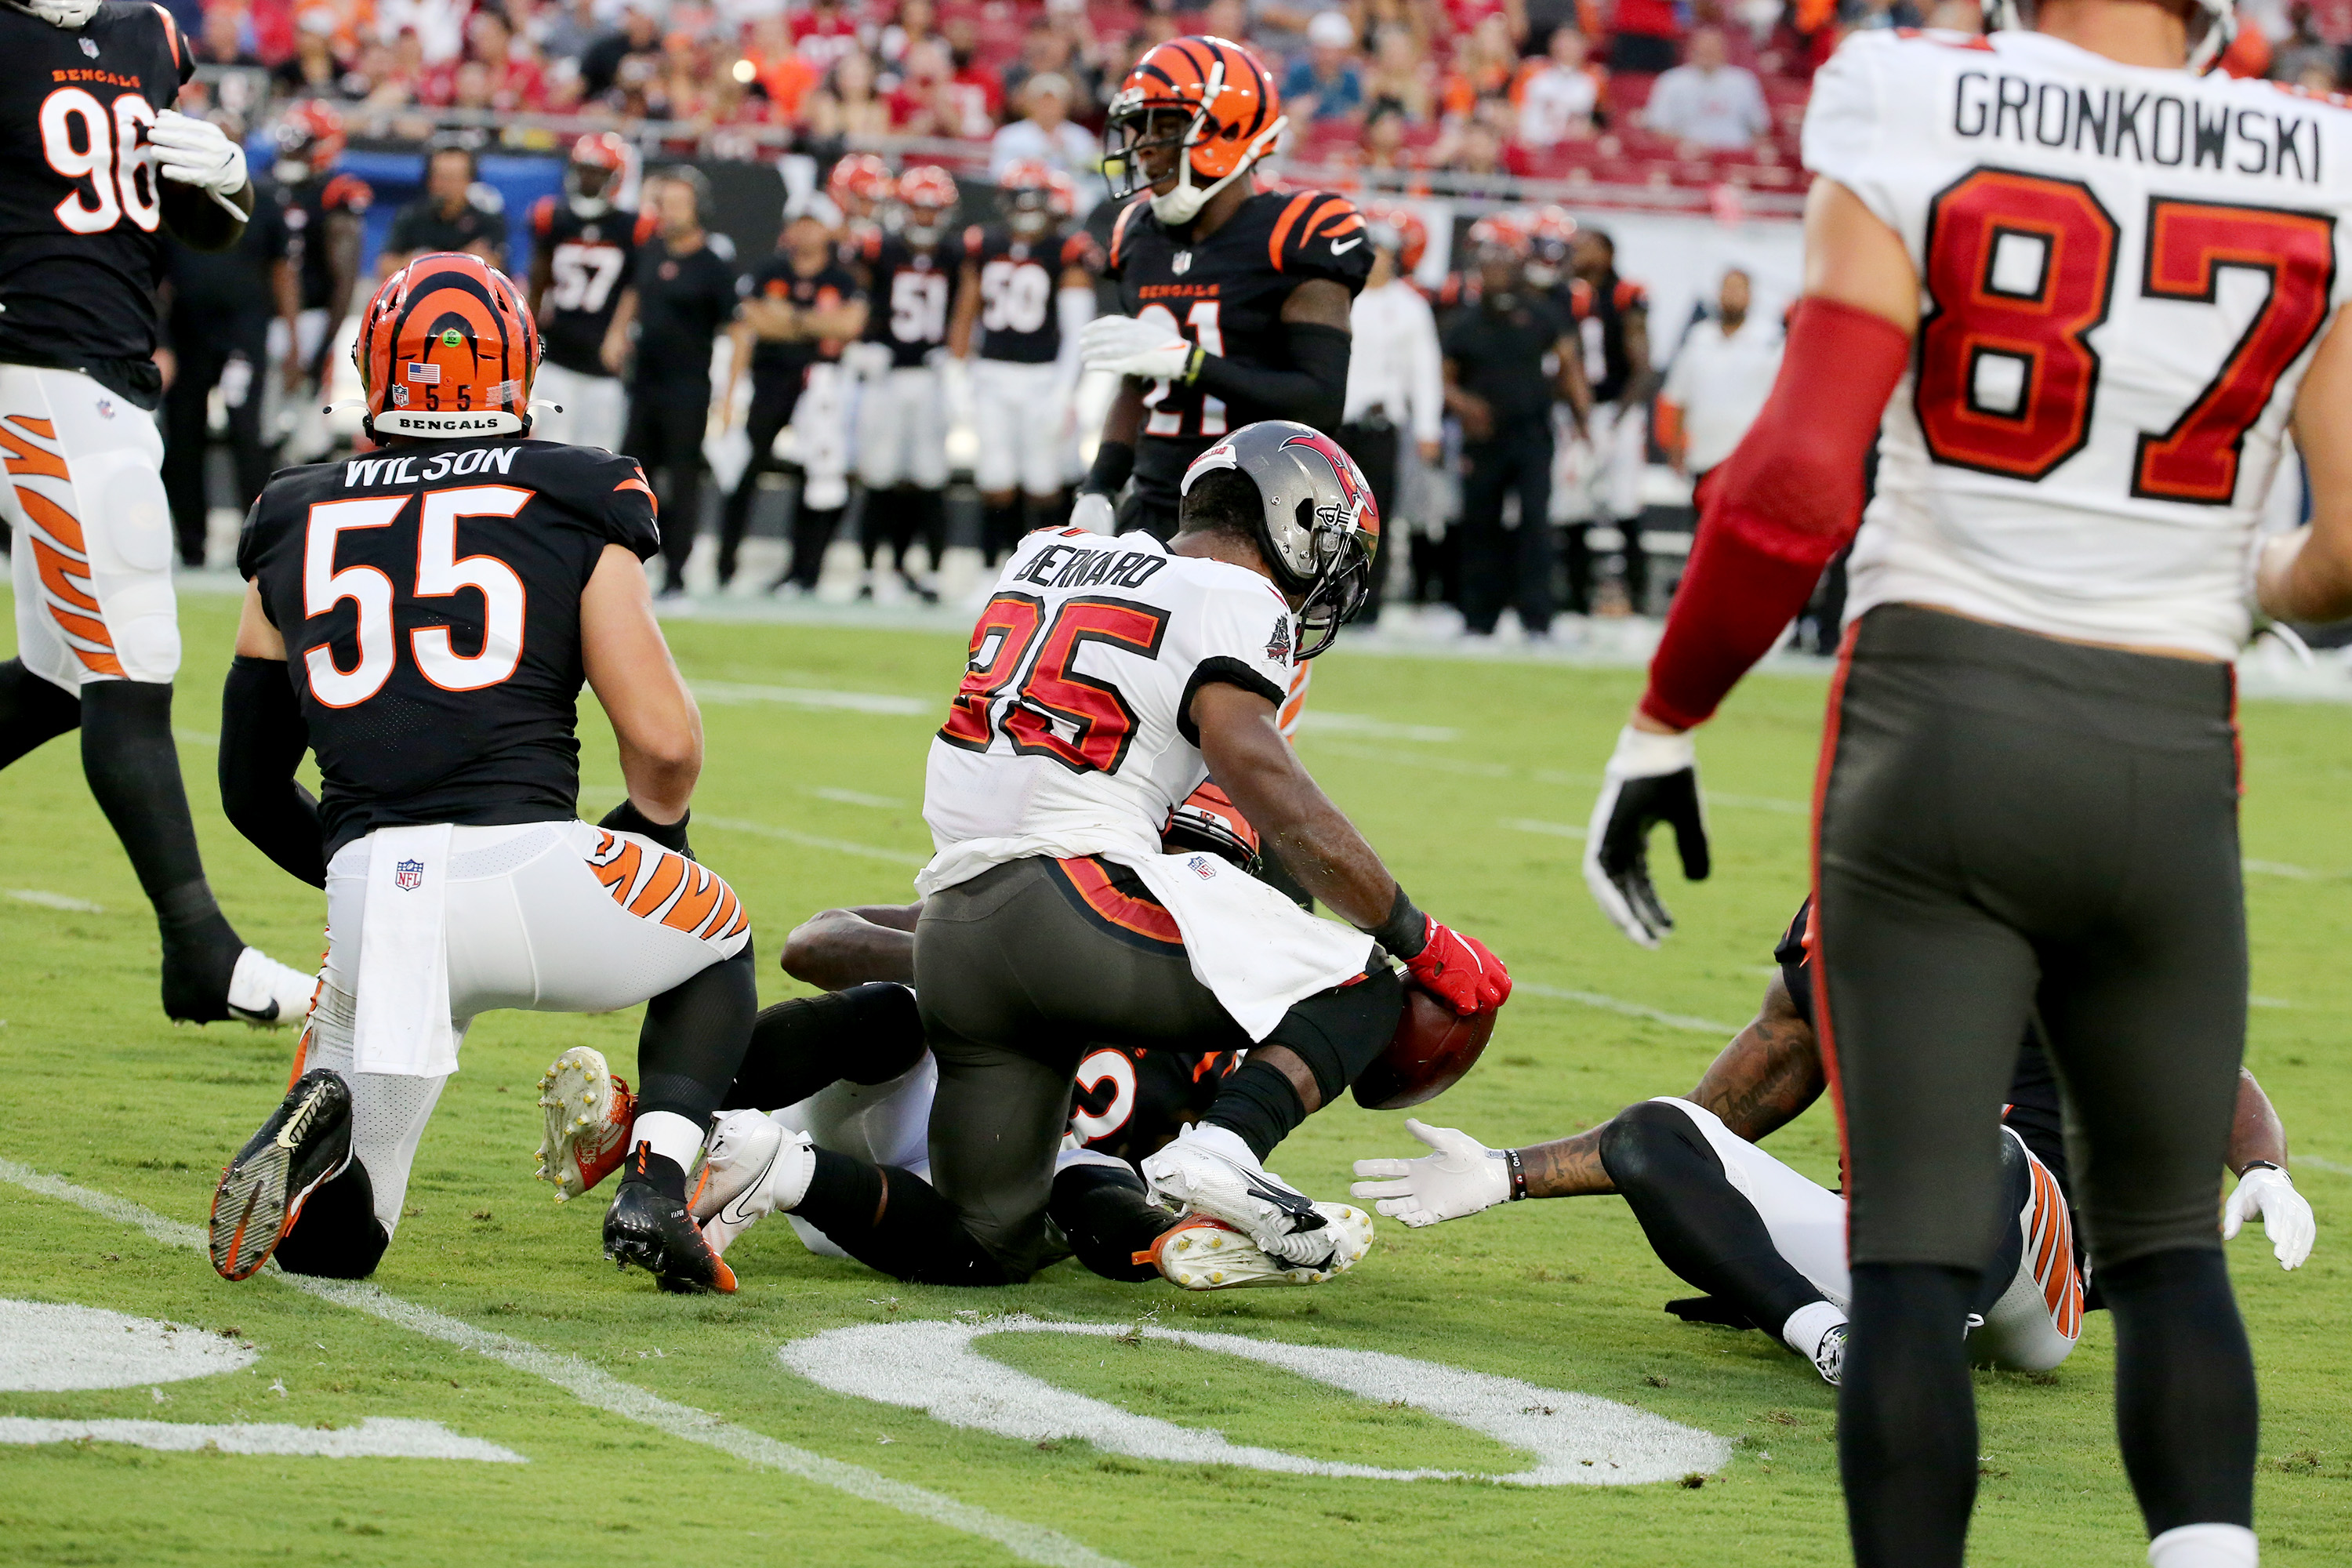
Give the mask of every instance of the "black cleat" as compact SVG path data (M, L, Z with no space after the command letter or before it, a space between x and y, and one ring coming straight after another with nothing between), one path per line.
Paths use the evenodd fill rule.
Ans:
M294 1225L310 1195L349 1165L352 1148L352 1095L341 1077L323 1068L302 1075L278 1107L223 1172L211 1209L209 1250L214 1268L226 1279L241 1281L259 1270Z
M652 1272L662 1290L677 1293L734 1292L738 1285L732 1271L705 1240L685 1202L685 1172L674 1162L653 1152L649 1143L639 1142L626 1158L622 1183L604 1224L604 1254L624 1270L633 1263Z

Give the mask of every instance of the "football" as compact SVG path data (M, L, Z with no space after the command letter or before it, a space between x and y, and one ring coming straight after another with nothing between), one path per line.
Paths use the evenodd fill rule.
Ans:
M1402 1110L1424 1103L1448 1089L1472 1069L1490 1039L1497 1018L1494 1009L1460 1016L1426 988L1407 979L1404 1004L1396 1030L1386 1050L1355 1081L1351 1089L1358 1103L1370 1110Z

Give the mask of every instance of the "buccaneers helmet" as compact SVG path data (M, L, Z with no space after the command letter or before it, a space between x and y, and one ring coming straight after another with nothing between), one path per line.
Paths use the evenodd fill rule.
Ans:
M843 212L853 216L862 216L890 195L893 181L887 163L879 156L870 153L853 153L837 161L826 177L825 193Z
M1178 38L1151 47L1138 60L1111 100L1106 123L1104 164L1115 197L1124 199L1155 185L1141 154L1165 149L1175 149L1174 186L1151 197L1153 214L1165 224L1188 225L1207 201L1272 151L1286 126L1272 77L1244 47L1223 38L1202 36Z
M1176 854L1204 850L1223 858L1252 876L1258 874L1261 865L1260 836L1216 784L1205 782L1172 811L1162 833L1162 851Z
M1350 456L1329 437L1294 421L1269 420L1247 426L1223 438L1192 461L1180 485L1188 498L1205 475L1231 468L1251 481L1258 494L1255 542L1277 587L1297 602L1294 659L1308 659L1331 647L1339 627L1361 607L1369 593L1372 563L1378 547L1380 518L1370 487Z
M571 206L583 218L597 217L608 209L627 168L630 155L627 144L616 132L583 133L572 146L565 174L565 192Z
M1409 206L1398 205L1368 206L1362 213L1370 242L1375 247L1388 250L1394 256L1398 270L1409 276L1416 270L1425 255L1428 242L1428 226L1420 215Z
M277 154L275 174L281 184L296 184L325 173L341 154L348 142L341 115L330 105L321 100L309 99L292 105L281 118L275 131Z
M541 338L523 294L509 277L471 254L438 252L419 257L385 280L363 310L353 355L366 398L365 431L374 440L391 436L450 438L526 434L530 426L529 400L541 353Z

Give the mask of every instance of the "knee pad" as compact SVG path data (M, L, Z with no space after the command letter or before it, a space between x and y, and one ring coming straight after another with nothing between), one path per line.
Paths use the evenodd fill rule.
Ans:
M374 1198L366 1166L355 1156L340 1174L319 1188L307 1200L292 1230L281 1240L273 1256L281 1268L290 1273L322 1278L361 1280L374 1271L391 1238L374 1211Z
M77 491L93 510L82 521L94 591L127 679L166 684L175 677L182 655L175 599L169 572L175 542L167 498L155 457L137 447L122 447L75 459Z
M1696 1156L1720 1171L1722 1162L1691 1118L1671 1105L1647 1100L1622 1111L1602 1129L1599 1150L1603 1166L1621 1193L1652 1187L1665 1180L1676 1163Z
M1394 1036L1402 1005L1402 984L1386 963L1378 963L1358 983L1310 996L1293 1005L1260 1044L1284 1046L1298 1057L1313 1072L1323 1105L1329 1105L1381 1055Z

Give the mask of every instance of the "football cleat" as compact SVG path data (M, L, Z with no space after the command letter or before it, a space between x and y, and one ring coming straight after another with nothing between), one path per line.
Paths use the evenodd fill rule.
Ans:
M562 1053L539 1079L540 1103L544 1116L543 1139L537 1152L538 1178L554 1184L559 1204L590 1191L620 1166L629 1149L628 1136L634 1121L635 1099L625 1081L612 1074L603 1055L593 1047L579 1047Z
M1332 1254L1331 1239L1318 1235L1329 1221L1307 1197L1264 1169L1236 1136L1223 1129L1196 1123L1144 1161L1140 1168L1153 1196L1184 1212L1202 1214L1233 1226L1263 1250L1290 1263L1312 1263Z
M689 1186L688 1208L714 1255L722 1255L736 1237L766 1215L793 1208L804 1194L815 1165L813 1143L807 1132L786 1129L758 1110L745 1110L719 1113L713 1119L701 1162Z
M1321 1284L1353 1267L1367 1253L1374 1226L1370 1216L1350 1205L1320 1204L1314 1206L1328 1223L1315 1235L1329 1237L1330 1250L1319 1263L1295 1263L1269 1254L1232 1226L1203 1215L1192 1215L1156 1239L1151 1248L1135 1256L1135 1262L1153 1264L1166 1279L1181 1289L1197 1291L1263 1286Z
M352 1148L352 1096L347 1083L332 1070L322 1068L305 1073L220 1175L210 1215L209 1253L215 1270L229 1280L245 1280L264 1265L296 1222L307 1197L349 1165Z
M1825 1332L1810 1358L1815 1369L1826 1384L1833 1388L1841 1385L1843 1356L1850 1326L1839 1322Z
M661 1289L675 1293L734 1292L737 1282L731 1270L704 1239L685 1203L685 1173L676 1163L653 1152L651 1144L640 1142L629 1153L621 1184L603 1225L604 1254L624 1271L632 1262L654 1274Z

